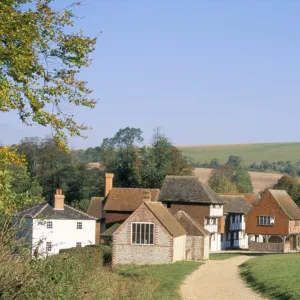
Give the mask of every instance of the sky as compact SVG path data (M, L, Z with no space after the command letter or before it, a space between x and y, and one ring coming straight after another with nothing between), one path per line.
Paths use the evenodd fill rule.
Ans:
M158 127L177 145L224 144L299 141L300 87L300 1L252 0L247 1L209 0L85 0L83 5L75 11L80 18L76 21L75 30L82 29L86 35L98 37L96 49L92 56L93 61L91 67L81 73L81 78L88 82L88 87L94 90L93 97L99 99L95 109L73 109L77 120L93 128L86 133L87 139L75 138L70 139L70 146L76 149L99 146L105 137L112 137L119 129L127 126L141 128L146 143L150 142L154 128ZM24 136L45 136L51 134L51 130L37 125L27 127L18 120L16 112L0 114L0 141L4 144L16 143ZM59 0L59 4L68 3L72 0Z

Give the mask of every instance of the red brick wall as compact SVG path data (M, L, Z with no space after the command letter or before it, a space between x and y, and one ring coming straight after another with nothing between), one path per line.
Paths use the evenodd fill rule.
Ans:
M170 211L172 215L176 214L179 210L184 211L189 215L196 221L201 225L204 226L205 217L208 217L210 212L210 206L208 205L202 204L173 204L172 202Z
M252 209L248 213L246 216L246 232L250 234L260 234L277 235L281 234L284 235L289 234L289 218L282 209L277 202L269 192L266 192L262 199L260 200L258 204L254 205ZM275 216L275 226L258 226L258 216Z
M107 225L120 222L121 223L127 219L132 213L133 212L123 212L125 213L117 212L107 212L106 217L106 223Z

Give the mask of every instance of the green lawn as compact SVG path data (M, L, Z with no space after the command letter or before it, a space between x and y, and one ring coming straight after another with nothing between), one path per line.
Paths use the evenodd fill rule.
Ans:
M210 253L209 258L211 260L223 260L238 256L242 255L244 254L238 253Z
M291 300L300 300L300 254L278 254L276 255L267 255L254 258L244 263L240 268L242 278L254 289L270 299Z
M180 146L179 148L185 156L192 157L193 161L203 163L207 161L208 162L213 158L219 159L220 163L225 163L230 155L237 155L242 157L246 165L248 165L255 161L260 162L263 160L267 160L270 162L275 162L280 160L285 161L290 160L293 162L300 160L300 143L266 143L264 144L247 144L225 145L199 146Z
M116 272L120 275L126 278L131 278L132 281L141 282L135 287L141 292L137 299L151 299L164 300L171 299L173 300L180 299L179 290L180 285L183 281L187 275L188 275L198 268L202 264L198 262L191 262L185 261L183 262L179 262L172 264L163 265L141 266L125 266L117 268Z

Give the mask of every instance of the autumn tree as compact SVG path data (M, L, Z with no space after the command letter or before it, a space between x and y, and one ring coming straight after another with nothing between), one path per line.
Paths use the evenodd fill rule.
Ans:
M80 5L80 0L66 8L57 10L53 8L53 0L1 0L0 5L0 112L17 111L22 122L28 125L35 123L45 126L51 125L55 133L55 139L60 147L66 146L67 134L74 136L81 136L83 130L88 129L85 125L77 123L67 107L75 106L94 107L97 101L90 98L91 90L87 87L86 82L79 78L81 69L90 65L89 55L94 49L96 39L85 36L82 31L76 32L72 28L75 20L74 7Z

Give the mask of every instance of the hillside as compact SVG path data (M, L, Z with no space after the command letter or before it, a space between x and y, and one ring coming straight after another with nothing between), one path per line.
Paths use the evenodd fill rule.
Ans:
M266 160L270 162L285 161L289 160L293 162L297 162L300 158L300 143L266 143L262 144L243 144L221 145L214 145L192 146L179 146L178 148L182 151L185 156L192 158L195 163L199 162L200 163L208 162L214 158L218 158L220 163L225 163L230 155L237 155L242 157L246 165L249 165L254 162L261 162L262 160Z
M253 172L249 172L254 190L254 194L259 192L267 187L269 187L275 183L276 183L279 178L283 176L282 174L271 173ZM199 168L195 168L194 171L195 176L199 177L201 182L206 183L207 183L208 180L213 169Z

